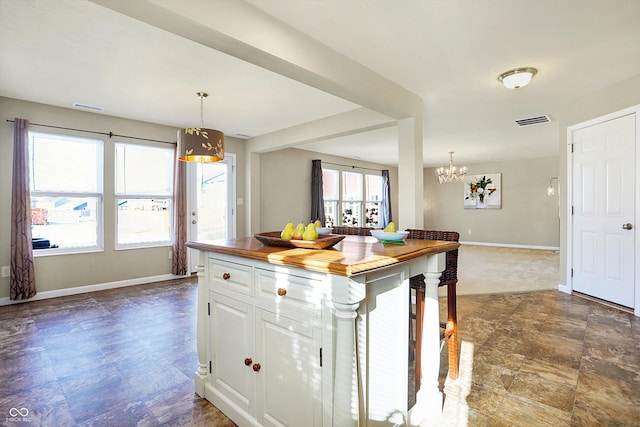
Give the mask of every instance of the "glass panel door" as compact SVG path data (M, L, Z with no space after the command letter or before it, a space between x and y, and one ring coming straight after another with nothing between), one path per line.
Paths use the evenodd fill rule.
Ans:
M190 207L188 211L190 227L187 240L200 241L232 238L236 237L235 198L235 155L225 153L225 159L219 162L209 163L189 163L188 168L188 203ZM191 250L189 264L193 272L198 261L195 253Z

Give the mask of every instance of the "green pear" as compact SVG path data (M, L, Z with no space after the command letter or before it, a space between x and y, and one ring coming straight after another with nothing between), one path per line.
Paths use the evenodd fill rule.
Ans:
M292 239L297 240L302 240L304 231L305 231L305 227L303 223L299 223L294 230L292 235Z
M317 219L314 224L314 225L316 229L318 228L322 228L322 224L319 219Z
M294 230L294 226L292 222L288 222L284 229L282 231L280 237L284 240L291 240Z
M304 240L308 240L309 241L318 239L318 234L316 229L314 223L309 223L304 232L302 236L303 241Z
M382 230L385 232L395 232L397 231L395 223L392 221Z

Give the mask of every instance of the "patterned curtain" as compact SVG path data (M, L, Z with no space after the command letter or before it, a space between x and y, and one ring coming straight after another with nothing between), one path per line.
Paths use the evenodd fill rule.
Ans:
M31 204L30 193L28 120L16 118L14 128L14 144L11 213L11 250L10 273L10 300L22 300L30 298L36 295L35 276L32 242Z
M325 218L323 194L323 184L321 160L312 160L312 168L311 203L311 221L319 219L323 226L325 225Z
M382 194L382 201L380 211L380 224L383 228L387 226L392 220L392 215L390 201L390 194L389 171L384 169L382 172L383 189Z
M186 163L177 159L177 153L176 151L174 170L174 189L173 204L174 210L173 227L174 231L173 246L172 275L186 275L188 270L187 265L187 248L185 245L187 232L186 195Z

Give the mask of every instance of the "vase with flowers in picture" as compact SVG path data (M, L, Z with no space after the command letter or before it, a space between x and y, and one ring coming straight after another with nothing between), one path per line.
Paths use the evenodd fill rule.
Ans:
M491 177L487 177L486 174L475 178L467 183L468 187L465 196L465 200L471 201L475 201L475 209L483 209L487 208L488 200L494 193L496 189Z

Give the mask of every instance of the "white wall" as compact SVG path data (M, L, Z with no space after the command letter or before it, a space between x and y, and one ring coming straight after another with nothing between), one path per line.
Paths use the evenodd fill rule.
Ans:
M558 177L558 157L550 157L506 162L501 162L466 165L468 175L501 173L502 209L463 209L464 187L462 183L453 183L439 184L435 168L425 170L424 177L425 229L458 231L462 241L492 244L557 248L559 244L559 196L549 197L546 190L550 177ZM557 187L557 179L553 183Z

